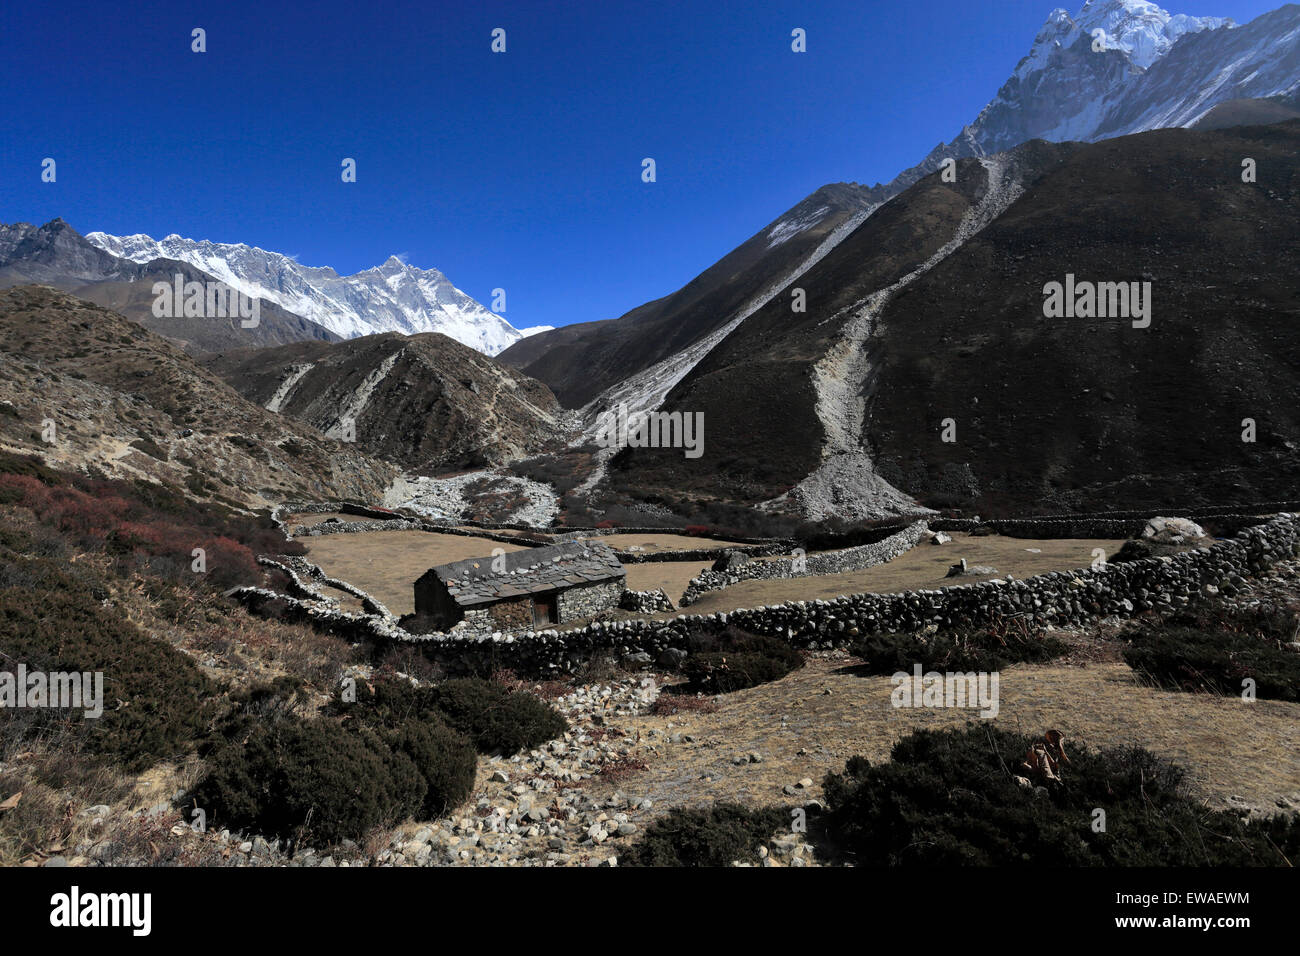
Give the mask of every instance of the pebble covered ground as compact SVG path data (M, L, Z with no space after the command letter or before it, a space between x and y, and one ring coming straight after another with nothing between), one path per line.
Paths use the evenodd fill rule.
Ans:
M291 849L279 841L222 830L197 832L170 800L136 813L135 829L154 830L156 838L182 842L176 862L242 866L616 866L623 849L634 841L654 816L655 802L635 793L634 777L645 765L643 755L668 745L696 743L690 736L652 729L639 733L619 726L625 719L646 714L661 692L660 678L649 674L582 686L551 701L570 723L570 731L540 748L508 757L481 758L474 793L453 815L433 821L398 827L377 847L346 841L327 852L310 847ZM91 838L46 861L44 865L139 865L135 840L128 846L115 839L93 840L93 834L114 812L105 805L81 811L91 824ZM758 853L764 866L811 865L815 855L800 833L777 835Z

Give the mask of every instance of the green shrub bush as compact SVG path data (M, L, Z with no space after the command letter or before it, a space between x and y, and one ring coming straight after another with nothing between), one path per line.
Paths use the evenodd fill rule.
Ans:
M408 757L424 784L424 794L415 814L423 819L431 819L440 816L464 801L471 791L475 776L477 757L472 743L464 736L437 720L408 718L387 734L387 739L394 752Z
M927 669L959 671L994 671L1016 662L1040 663L1058 657L1068 649L1059 639L1040 631L999 628L995 629L967 629L933 633L885 633L866 635L850 648L852 654L863 659L866 672L873 674L892 674L900 671L911 672L917 662Z
M424 783L409 757L386 746L367 727L350 728L337 721L322 719L308 721L284 714L276 719L253 722L242 737L223 743L208 756L208 773L192 794L195 805L207 811L210 825L250 830L293 840L301 839L328 843L360 838L373 827L391 825L418 811L425 799Z
M19 560L5 567L3 577L10 586L0 590L0 646L7 657L5 670L12 670L20 661L30 671L103 673L103 715L96 719L84 719L79 711L71 715L58 711L45 711L38 722L70 743L113 759L130 771L142 770L159 759L178 756L192 749L203 733L212 705L205 703L213 687L189 658L161 640L142 633L134 624L99 603L108 594L92 582L60 572L48 561ZM2 715L6 720L31 717L32 711L15 711Z
M665 867L706 867L729 866L733 861L750 862L758 860L758 849L777 833L789 830L791 819L788 812L781 808L750 809L734 804L720 803L708 809L691 809L675 808L651 823L640 840L620 859L621 865Z
M1032 739L987 726L966 728L915 732L894 745L891 762L874 766L861 756L850 759L843 774L829 774L823 783L829 811L824 820L831 849L862 865L1204 866L1209 865L1283 865L1300 851L1300 823L1285 815L1245 824L1237 814L1207 811L1184 791L1182 770L1139 747L1097 752L1070 747L1061 785L1050 790L1023 788L1012 778ZM1094 809L1105 810L1106 832L1093 832Z
M1241 694L1245 678L1253 678L1257 697L1300 702L1300 654L1286 645L1297 640L1297 618L1288 612L1259 609L1232 614L1216 611L1173 616L1157 623L1133 625L1120 635L1130 642L1121 652L1126 663L1144 680L1156 686L1179 690Z
M803 665L803 659L797 650L785 642L773 637L751 634L733 626L721 632L697 632L687 637L688 656L680 664L681 672L688 678L690 691L711 694L727 693L780 679Z
M194 794L200 806L209 807L230 825L288 837L300 835L329 842L362 836L369 827L393 824L407 817L434 818L462 802L472 789L476 768L476 754L469 739L445 726L436 710L417 716L415 695L401 693L401 682L381 682L374 695L362 685L360 706L335 704L329 716L307 721L299 712L306 698L297 679L281 678L273 683L256 685L230 697L230 707L217 726L206 752L211 772ZM330 761L337 766L314 774L286 789L285 778L315 760ZM346 785L349 775L366 778L364 784Z
M512 692L494 682L478 678L461 678L444 681L427 689L429 701L443 716L449 726L469 737L480 753L500 753L507 756L532 748L563 735L569 729L566 720L553 706L526 692Z
M418 688L403 680L376 680L371 687L358 685L355 703L343 703L337 696L333 706L335 713L352 714L371 725L393 729L412 719L441 722L468 738L479 753L501 753L508 756L561 736L569 729L564 717L549 704L530 693L512 691L496 682L478 678L457 678Z

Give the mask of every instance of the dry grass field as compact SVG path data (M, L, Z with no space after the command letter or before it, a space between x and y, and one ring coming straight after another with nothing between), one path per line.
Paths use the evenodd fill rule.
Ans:
M382 602L396 615L411 613L414 609L413 583L431 567L472 557L488 556L498 547L507 552L522 550L525 546L499 542L491 539L420 531L383 531L363 534L337 534L299 540L308 547L307 559L318 565L328 574L361 588Z
M689 609L691 613L709 613L790 601L824 599L849 594L960 586L1008 574L1023 578L1052 571L1084 567L1091 563L1095 547L1113 555L1123 544L1122 540L1102 539L1036 540L996 536L980 537L954 533L952 541L939 547L923 543L891 562L868 569L831 575L745 582L705 595ZM417 531L387 531L370 534L342 534L300 539L310 549L307 558L331 575L365 589L398 615L413 611L413 582L431 566L489 554L498 546L509 552L525 547L485 538ZM667 561L627 564L627 586L635 590L663 589L676 603L691 579L710 566L710 561ZM721 541L668 534L604 536L600 539L619 549L635 542L661 550L727 545ZM995 567L999 574L952 579L945 578L949 567L963 557L969 564Z
M821 796L821 782L827 771L842 771L847 758L862 754L874 763L887 760L893 743L912 730L983 722L973 709L895 709L890 703L891 682L888 676L860 676L854 657L818 658L779 681L714 698L719 706L715 713L681 712L670 717L650 716L617 719L618 727L642 739L636 754L649 768L618 784L628 794L653 800L657 808L732 800L751 805L766 805ZM1103 660L1086 664L1015 665L1000 672L1000 712L989 723L1035 735L1054 727L1065 733L1067 754L1071 743L1097 749L1138 744L1187 768L1193 793L1215 807L1226 807L1230 796L1261 807L1274 807L1281 796L1300 801L1300 705L1263 700L1247 704L1237 698L1159 690L1140 685L1123 662ZM783 794L783 788L809 777L815 783L802 799ZM733 757L758 752L762 762L733 764ZM667 739L678 732L695 740L671 744ZM663 734L651 740L646 733L653 728Z
M596 535L582 539L602 542L617 550L627 550L634 547L650 553L665 551L741 547L745 545L728 540L671 533L617 533L606 535Z
M680 598L691 580L712 565L712 561L666 561L664 562L649 562L625 565L627 572L627 586L635 590L647 590L662 589L676 603Z
M691 613L709 613L790 601L827 599L846 594L881 593L965 585L1011 574L1020 579L1043 573L1085 567L1093 562L1093 549L1102 548L1107 556L1114 554L1123 544L1123 540L1101 539L1037 540L997 536L977 537L955 533L951 542L938 546L922 543L892 561L868 569L837 574L785 579L746 581L706 595L690 607ZM964 557L969 565L996 567L998 574L950 579L945 577L950 566Z

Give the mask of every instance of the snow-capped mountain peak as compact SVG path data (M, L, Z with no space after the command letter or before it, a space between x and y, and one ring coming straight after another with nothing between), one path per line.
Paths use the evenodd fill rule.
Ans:
M1090 141L1161 127L1190 125L1217 103L1233 98L1265 98L1295 89L1300 7L1290 3L1240 26L1230 18L1173 14L1148 0L1088 0L1074 15L1059 7L1050 13L1027 54L976 119L948 144L941 144L919 168L906 172L903 185L915 181L916 173L932 171L946 157L988 156L1037 137L1051 141ZM1100 31L1101 52L1094 51L1094 31Z
M1017 67L1015 75L1023 79L1048 65L1053 51L1070 49L1081 36L1091 43L1097 30L1105 50L1124 52L1132 66L1145 70L1171 49L1174 43L1184 35L1210 30L1235 28L1237 24L1232 19L1219 17L1196 17L1183 14L1174 15L1147 0L1088 0L1073 18L1066 9L1058 8L1051 12L1036 38L1030 53Z
M248 295L269 300L346 338L393 331L409 334L437 332L493 356L525 336L549 329L548 325L519 330L456 287L438 269L418 269L394 254L380 265L343 277L332 268L304 266L289 256L240 243L232 244L188 239L173 233L158 241L144 234L119 237L93 231L84 238L110 253L139 263L165 257L190 264Z

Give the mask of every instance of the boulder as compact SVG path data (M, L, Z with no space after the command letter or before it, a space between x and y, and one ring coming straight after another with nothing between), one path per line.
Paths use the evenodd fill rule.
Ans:
M1198 540L1206 536L1205 531L1193 521L1184 518L1154 517L1148 521L1142 533L1142 538L1165 544L1177 544Z
M741 552L733 550L728 550L712 564L711 570L724 573L747 564L750 560L749 556Z

